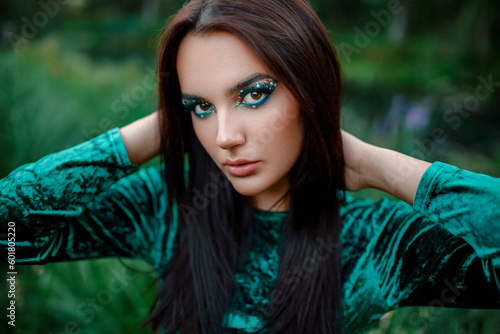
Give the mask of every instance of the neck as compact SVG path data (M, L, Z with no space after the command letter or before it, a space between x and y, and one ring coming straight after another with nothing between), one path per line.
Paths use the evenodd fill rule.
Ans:
M282 196L255 196L251 198L251 202L253 207L261 210L274 212L283 211L288 211L290 206L290 196L288 195L281 200L279 200Z

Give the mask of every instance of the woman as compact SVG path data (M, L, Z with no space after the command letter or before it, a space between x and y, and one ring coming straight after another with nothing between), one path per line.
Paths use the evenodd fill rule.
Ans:
M431 305L439 299L444 306L494 308L500 307L499 270L500 238L498 234L500 180L440 163L432 164L366 144L339 129L341 84L340 67L327 33L307 1L192 0L173 17L163 36L158 57L159 112L29 165L22 166L1 181L1 221L16 221L18 262L35 263L119 255L139 257L154 265L163 284L147 321L157 332L222 333L228 329L285 333L311 333L356 332L391 309L407 305ZM399 198L402 202L356 200L343 194L345 189L356 190L370 187L380 189ZM154 167L124 178L160 152L164 156L163 170Z

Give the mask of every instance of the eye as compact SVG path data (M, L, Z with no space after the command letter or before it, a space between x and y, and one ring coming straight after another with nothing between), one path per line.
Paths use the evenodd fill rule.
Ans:
M274 91L277 85L277 79L267 79L265 80L259 81L250 86L245 89L241 89L235 108L239 108L241 106L256 108L264 104L268 100L270 96Z
M196 104L193 109L194 115L197 117L202 118L206 117L210 114L214 112L215 112L215 107L211 104L206 102L202 102L197 104Z
M189 113L192 112L198 118L204 118L208 116L213 113L217 112L216 111L215 107L211 104L207 102L198 100L182 99L182 103L184 107L184 111Z
M242 104L253 104L261 102L264 99L269 95L261 91L253 91L247 94L246 94L242 101Z

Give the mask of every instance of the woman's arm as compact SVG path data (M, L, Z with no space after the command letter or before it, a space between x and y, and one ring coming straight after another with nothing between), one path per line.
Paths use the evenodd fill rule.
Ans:
M147 116L127 125L120 129L121 137L125 146L130 162L136 165L141 165L150 160L158 154L160 149L160 141L158 117L158 112L155 112Z
M356 199L348 195L347 202L341 209L343 228L341 241L343 249L342 258L344 279L346 314L346 324L349 329L360 329L389 311L405 306L426 306L460 308L500 308L500 269L495 268L494 262L499 256L480 257L480 253L462 238L453 235L444 223L436 224L404 202L386 199L374 203L367 199ZM435 171L429 170L424 177L424 180ZM451 171L453 166L445 166Z
M131 163L128 156L129 152L136 163L143 163L156 154L155 132L150 129L155 128L155 113L133 123L126 127L125 136L128 145L124 144L120 131L116 128L79 145L47 156L36 162L21 166L0 181L0 224L6 224L10 221L16 224L17 257L19 262L41 263L49 261L111 255L118 253L122 254L132 247L134 242L138 244L151 238L136 237L142 235L150 235L152 227L145 223L163 219L161 212L153 218L150 213L160 210L153 207L162 185L161 174L155 171L141 174L124 182L116 182L137 170L137 165ZM4 240L0 240L1 249L7 245ZM141 142L145 147L142 152L138 149Z
M54 210L63 210L75 204L87 203L117 180L126 175L137 170L137 166L146 162L157 154L160 146L157 116L156 112L126 126L119 131L114 129L90 140L63 151L47 155L36 162L22 165L0 181L0 214L3 219L22 219L26 216L47 208Z
M344 267L346 280L346 304L353 305L353 311L372 319L398 307L412 305L477 308L500 308L500 179L481 174L469 172L440 162L429 164L398 153L369 145L348 134L343 132L347 185L352 191L368 187L381 189L411 204L386 199L376 203L366 200L356 200L349 196L347 202L341 209L343 224ZM359 326L369 321L364 316L358 316Z
M415 197L420 180L425 172L431 165L430 163L420 160L411 157L395 151L371 145L360 140L347 132L343 131L343 137L344 153L346 164L346 180L348 189L353 191L368 188L375 188L386 192L412 205Z
M383 190L412 205L414 210L433 222L445 228L454 235L462 238L470 244L481 258L492 258L496 267L500 267L500 179L481 174L470 172L438 162L432 164L406 156L400 153L367 144L344 131L343 135L347 185L349 189L354 190L370 187Z

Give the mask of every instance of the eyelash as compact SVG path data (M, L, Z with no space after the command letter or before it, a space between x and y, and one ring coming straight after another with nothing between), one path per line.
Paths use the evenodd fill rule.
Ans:
M243 90L240 90L237 103L235 107L237 109L242 105L249 107L255 108L265 103L275 89L277 85L277 79L267 79L255 83L251 86ZM262 100L256 103L244 103L245 97L254 92L262 93L266 95Z
M182 99L182 103L184 107L184 111L189 113L193 112L196 117L200 118L204 118L211 114L212 113L216 112L215 107L211 104L207 102L203 101L195 100ZM202 113L198 113L195 111L198 106L203 106L201 105L206 105L210 106L210 109Z
M277 85L277 79L267 79L265 80L259 81L248 87L246 89L240 90L235 108L237 109L241 106L250 107L255 109L259 106L263 105L269 98L275 89ZM184 112L193 112L196 117L200 118L204 118L217 111L212 104L202 100L196 100L182 99L182 103L184 107ZM246 97L253 92L264 94L266 95L263 98L259 96L259 101L255 103L245 103ZM199 106L211 106L208 110L202 113L197 113L195 109Z

